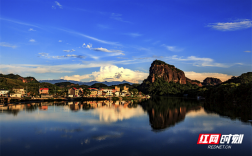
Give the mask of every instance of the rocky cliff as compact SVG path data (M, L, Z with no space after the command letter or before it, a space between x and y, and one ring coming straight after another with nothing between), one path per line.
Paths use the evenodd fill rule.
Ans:
M188 79L190 78L186 78L184 72L181 70L172 65L170 65L164 62L159 60L155 60L151 65L151 66L149 70L149 75L147 79L148 81L153 83L158 78L160 78L168 82L170 82L172 81L176 83L178 82L181 84L186 84L187 82L193 84L195 84L201 87L202 85L199 81L193 80Z
M184 72L179 69L176 68L172 65L167 64L164 62L159 60L155 60L151 65L151 66L149 70L149 75L147 79L148 81L154 83L157 78L161 78L166 81L169 82L173 81L174 83L179 82L181 84L186 84L186 78Z
M205 78L202 84L205 85L217 85L222 83L222 81L220 79L211 77L207 77L206 80Z

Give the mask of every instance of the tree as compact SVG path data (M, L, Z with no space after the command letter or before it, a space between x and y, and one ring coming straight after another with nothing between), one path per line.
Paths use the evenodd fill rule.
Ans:
M135 88L131 90L133 91L132 92L134 96L138 94L138 90Z
M82 97L85 96L92 94L91 93L91 91L87 88L83 88Z

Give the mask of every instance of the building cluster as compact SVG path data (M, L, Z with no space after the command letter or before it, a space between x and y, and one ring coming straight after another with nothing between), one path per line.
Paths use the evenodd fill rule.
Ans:
M27 91L23 89L25 88L16 88L12 89L12 92L11 92L8 90L0 90L0 96L11 97L24 97L27 93L25 92Z
M126 87L128 86L124 86L123 90L120 90L120 87L115 86L115 89L108 89L98 88L100 89L94 88L88 88L90 91L90 95L88 96L93 97L109 97L114 96L116 97L123 96L121 97L130 96L133 95L129 92L129 88Z
M18 97L16 98L26 97L27 95L27 91L23 88L13 88L12 91L8 90L0 90L0 96L5 97ZM39 95L40 93L41 97L51 97L53 96L49 94L49 88L40 88L39 91Z
M120 97L131 96L132 94L133 93L129 92L129 88L126 86L125 85L121 91L121 88L117 86L116 85L114 89L95 88L89 88L84 90L81 88L71 87L73 88L68 89L68 97L109 97ZM17 89L12 89L11 93L9 90L0 90L0 96L13 97L19 97L19 98L27 96L27 94L26 90L23 89L25 88L21 88ZM49 93L49 88L39 88L39 94L41 98L51 98L54 96L50 94ZM141 93L138 94L141 96Z
M69 89L68 92L68 97L79 97L83 96L90 97L110 97L114 96L116 97L123 96L121 97L127 96L131 96L131 92L130 94L129 89L127 86L124 86L123 90L120 90L120 87L116 86L115 85L115 89L111 89L95 88L88 88L89 92L89 94L84 93L83 89L81 88L76 88L74 87Z

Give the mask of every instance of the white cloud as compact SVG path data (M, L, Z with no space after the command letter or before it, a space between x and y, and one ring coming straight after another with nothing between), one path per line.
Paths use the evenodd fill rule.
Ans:
M248 53L252 51L246 50L248 51L243 51Z
M111 64L103 62L102 63L98 62L90 62L92 63L80 64L71 64L53 65L47 65L29 64L14 64L10 65L4 64L0 64L0 73L7 74L12 73L26 75L28 76L32 74L30 73L69 73L73 72L78 69L89 68L105 66L110 65ZM47 55L49 54L45 53L41 53L40 55L48 56Z
M72 52L76 50L73 49L71 50L62 50L65 52Z
M221 80L223 82L231 78L232 76L233 75L229 75L220 73L197 73L193 71L185 71L184 74L185 72L185 76L193 80L197 80L203 82L204 79L208 77L212 77L217 78Z
M57 41L60 42L62 42L62 40Z
M179 52L184 50L185 49L179 48L178 48L175 46L168 46L164 44L161 46L165 46L169 51L175 52Z
M32 28L30 28L29 31L37 31Z
M124 51L118 50L109 50L105 48L101 48L103 47L99 48L93 48L94 51L98 51L110 53L117 53L113 55L124 55L126 54L122 53Z
M18 74L33 73L69 73L73 71L67 70L63 70L60 68L58 68L53 66L37 65L29 65L21 64L7 65L1 64L0 67L0 72L3 73L7 74L12 73Z
M212 23L208 25L207 26L207 27L211 27L211 28L222 31L232 31L236 30L249 28L252 27L252 21L248 19L244 19L240 20L235 21L237 22L232 22L220 23L222 22L216 23Z
M3 18L0 18L1 20L5 20L6 21L11 22L22 25L27 25L28 26L40 28L41 27L39 27L35 25L30 24L22 22L12 20Z
M35 39L30 39L29 42L36 42Z
M55 3L58 7L62 9L62 6L59 2L55 1Z
M89 43L86 47L87 48L91 49L92 45L92 44Z
M84 36L82 37L88 38L95 41L106 44L115 45L120 46L122 45L116 42L111 42L99 39L98 39L94 37L89 36L78 32L72 31L62 29L58 29L75 35Z
M201 107L200 110L195 111L195 110L190 111L186 113L186 118L189 118L187 117L191 118L202 117L213 116L217 116L217 117L220 115L213 113L205 112L204 108Z
M85 43L84 44L83 42L82 47L85 48Z
M71 54L60 56L49 56L49 54L47 53L39 53L39 55L45 57L45 58L49 58L50 60L50 58L57 59L72 58L78 58L82 59L86 58L86 56L80 55L73 55L75 54L69 55Z
M190 56L186 58L178 57L176 56L178 55L173 55L170 59L181 61L196 61L192 64L195 66L204 67L221 67L226 68L231 66L232 65L228 65L220 63L214 63L214 60L210 58L202 58L194 56Z
M74 80L78 81L82 80L83 77L94 78L91 80L98 81L121 81L125 80L129 82L136 83L142 82L142 80L146 79L149 74L150 73L146 73L138 71L134 71L129 69L125 69L122 67L120 68L114 65L109 65L107 66L102 66L100 67L100 71L96 72L96 71L91 73L93 74L88 74L80 76L75 75L73 76L66 76L61 78L63 79L70 80Z
M90 77L90 75L88 74L86 75L81 75L83 76L77 75L67 76L61 77L61 79L70 80L79 81L83 79L89 79Z
M18 47L17 46L9 44L9 43L4 42L0 42L0 46L14 48Z

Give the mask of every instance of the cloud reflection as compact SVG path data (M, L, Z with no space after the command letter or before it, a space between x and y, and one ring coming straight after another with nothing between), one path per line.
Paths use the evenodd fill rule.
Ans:
M115 122L119 120L121 121L125 119L128 119L133 117L137 117L141 116L146 115L146 114L142 108L143 107L138 106L135 108L130 108L126 107L126 108L120 105L119 107L106 107L95 109L93 112L94 115L99 115L99 120L102 122Z

